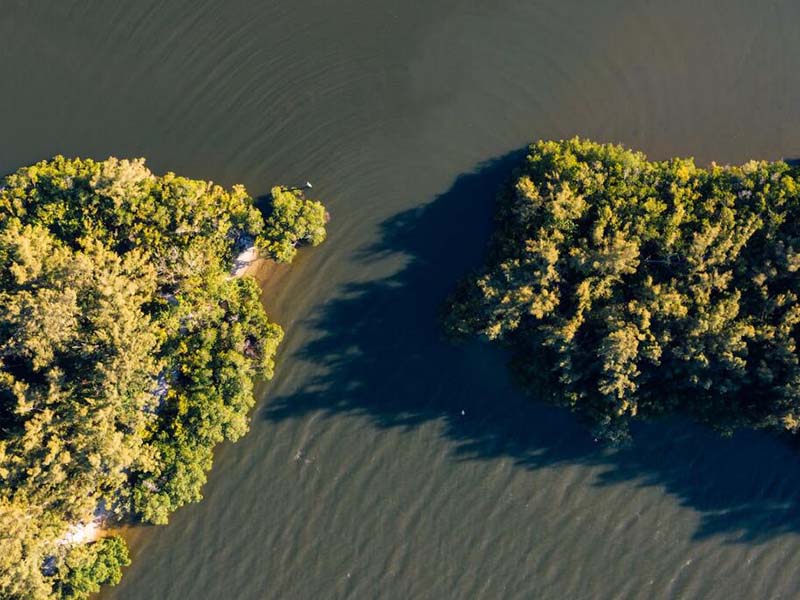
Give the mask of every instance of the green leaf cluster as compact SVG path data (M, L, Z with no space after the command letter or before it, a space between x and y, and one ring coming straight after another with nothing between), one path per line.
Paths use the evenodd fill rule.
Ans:
M255 378L272 376L275 352L284 332L264 314L257 283L250 277L231 277L230 266L248 240L258 239L263 254L273 255L271 248L293 247L275 257L290 261L297 241L321 242L325 228L316 221L317 203L291 205L295 194L278 187L268 227L242 185L230 189L173 175L154 176L139 159L97 161L56 157L10 174L0 186L0 598L84 598L105 583L116 583L129 558L122 538L105 538L89 544L70 542L69 532L102 509L111 520L165 523L172 510L199 499L218 442L236 440L247 431Z
M130 564L127 547L123 539L117 536L102 539L90 544L77 546L68 556L66 563L68 568L66 577L59 584L58 592L61 598L68 600L80 600L100 590L100 586L105 584L116 585L121 580L122 574L121 568Z
M800 173L783 162L753 161L741 166L697 167L690 158L651 163L640 153L576 138L566 141L537 142L498 199L497 225L485 269L462 283L444 309L445 328L455 337L476 335L507 344L513 351L515 371L530 393L573 408L591 423L599 438L625 440L631 418L684 413L728 432L740 427L777 428L796 431L800 425L800 365L797 347L800 319Z
M271 211L266 220L264 233L258 240L257 245L265 256L278 262L290 263L301 245L317 246L325 240L328 216L323 205L318 201L307 199L300 189L281 187L272 187L270 197Z

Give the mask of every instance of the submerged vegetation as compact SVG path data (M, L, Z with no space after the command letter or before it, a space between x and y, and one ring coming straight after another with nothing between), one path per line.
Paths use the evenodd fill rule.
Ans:
M288 263L300 243L318 244L325 238L325 210L296 190L274 187L265 220L241 185L228 190L208 182L151 173L141 160L86 160L57 157L8 175L0 192L0 598L84 598L105 583L116 583L129 560L123 539L114 536L87 543L73 532L103 514L107 520L165 523L172 510L199 499L216 443L237 439L247 431L255 378L272 376L275 351L284 333L265 315L254 279L229 275L234 257L254 240L263 256Z
M650 163L643 154L574 138L568 141L535 143L510 184L498 196L497 225L485 269L462 283L444 309L446 330L455 337L478 336L510 346L514 370L527 391L578 411L593 427L598 437L613 441L626 439L631 419L674 413L686 414L728 432L740 427L785 429L794 432L800 427L800 365L797 346L800 320L800 171L782 162L753 161L742 166L699 168L689 158Z

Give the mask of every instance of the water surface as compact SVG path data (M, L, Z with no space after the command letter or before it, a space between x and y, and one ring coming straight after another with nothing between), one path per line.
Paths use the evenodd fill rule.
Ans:
M435 307L457 279L480 261L494 191L528 140L579 135L641 148L654 158L692 154L701 163L800 157L800 10L797 1L381 0L136 0L4 0L0 5L0 168L3 172L53 154L146 156L152 169L246 185L253 194L264 194L273 183L311 180L333 213L329 242L271 278L264 301L272 316L287 327L276 379L262 387L250 434L238 444L221 447L202 502L175 513L168 527L140 529L130 536L135 561L119 587L101 594L104 600L374 598L645 598L794 598L800 595L800 469L797 452L782 441L749 432L726 441L701 428L678 423L637 427L635 445L619 452L598 448L569 414L522 399L506 378L503 355L480 346L452 347L438 339Z

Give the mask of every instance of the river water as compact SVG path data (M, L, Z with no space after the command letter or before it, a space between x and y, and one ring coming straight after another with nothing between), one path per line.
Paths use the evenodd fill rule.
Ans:
M310 181L333 215L328 242L268 279L264 301L271 315L288 329L275 378L261 388L248 437L220 449L201 503L177 512L167 527L139 529L128 534L135 559L121 585L102 594L105 600L512 598L576 599L637 598L800 598L800 458L785 441L747 432L726 441L699 427L677 422L637 426L632 447L616 451L597 447L569 414L520 397L506 377L503 354L477 345L454 347L439 340L436 306L458 278L480 262L494 191L529 140L580 135L640 148L654 158L692 154L701 163L800 157L800 4L795 0L493 0L225 0L58 0L1 0L0 5L0 167L3 172L50 155L146 156L152 169L246 185L253 195L266 193L272 184Z

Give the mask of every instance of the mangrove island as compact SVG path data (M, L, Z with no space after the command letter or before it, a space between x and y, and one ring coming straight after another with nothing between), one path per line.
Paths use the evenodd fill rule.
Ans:
M217 443L236 440L247 431L255 380L272 376L275 352L284 332L264 313L255 279L230 273L238 255L291 262L298 245L323 242L327 217L324 207L295 188L273 187L263 215L242 185L227 189L209 182L151 173L142 160L84 160L59 157L21 169L5 178L0 189L0 530L0 597L82 599L105 583L117 583L129 558L121 537L98 535L97 527L120 522L166 523L170 513L186 503L198 501Z
M800 328L800 169L783 162L752 161L740 166L697 167L690 158L651 162L639 152L579 139L537 142L498 197L496 227L485 268L462 283L444 308L445 328L454 338L477 336L511 347L513 372L530 394L570 407L590 424L597 438L613 441L626 440L631 420L679 412L726 432L742 427L797 431L800 426L800 363L797 344Z

